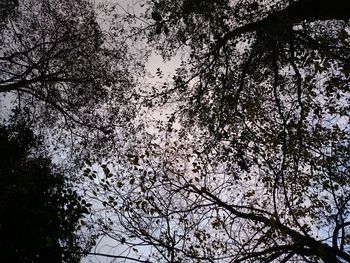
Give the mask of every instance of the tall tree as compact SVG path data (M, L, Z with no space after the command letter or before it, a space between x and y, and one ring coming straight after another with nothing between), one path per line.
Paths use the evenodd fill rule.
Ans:
M14 99L14 111L29 114L38 127L47 127L42 132L51 127L49 139L56 132L55 141L65 141L70 138L70 143L80 147L93 149L96 145L100 152L108 139L116 138L115 134L120 135L120 127L128 124L133 115L132 94L131 90L134 80L128 70L134 66L129 60L129 55L126 51L125 39L114 37L121 28L115 27L113 31L106 32L98 23L96 11L88 1L82 0L76 1L25 0L21 1L6 1L0 11L4 21L0 30L0 93L7 95L7 99ZM15 15L8 15L12 10ZM66 141L66 148L70 145ZM136 75L136 66L133 75Z
M90 246L89 242L83 243L82 235L79 231L81 221L88 212L89 206L73 188L68 179L61 174L55 172L55 168L51 164L49 158L42 156L36 156L34 149L38 146L39 140L33 136L32 130L23 125L8 127L1 126L0 131L0 252L0 261L8 262L79 262L83 251Z
M146 13L149 43L167 59L182 47L188 54L171 81L144 92L147 105L170 105L175 109L164 126L164 136L152 141L137 154L133 153L128 156L131 168L123 170L118 166L114 175L110 173L110 167L104 166L105 178L98 189L103 194L102 201L111 215L117 215L117 224L104 220L106 234L118 241L121 247L129 248L138 260L164 262L350 262L349 217L350 208L349 143L349 82L350 14L348 1L319 1L311 0L289 1L218 1L157 0L149 2L150 7ZM149 253L132 251L143 246L150 247Z

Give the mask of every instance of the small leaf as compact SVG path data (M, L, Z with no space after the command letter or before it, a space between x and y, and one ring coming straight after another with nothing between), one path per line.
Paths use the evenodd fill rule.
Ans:
M163 29L165 34L168 35L169 34L169 30L167 26L165 25L164 24L164 29Z
M161 23L157 23L155 31L155 34L160 34L162 32L163 24Z
M248 8L253 11L253 10L257 10L259 8L259 4L256 2L252 2L254 3L249 4Z
M152 14L151 15L154 20L158 22L162 20L162 16L157 12L152 12Z

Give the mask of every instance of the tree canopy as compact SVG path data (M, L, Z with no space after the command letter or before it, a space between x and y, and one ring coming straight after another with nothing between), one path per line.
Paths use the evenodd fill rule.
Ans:
M89 206L72 186L68 179L61 174L57 173L47 157L36 155L34 150L40 142L33 134L31 130L23 124L18 126L7 127L1 126L0 131L0 257L1 262L80 262L83 251L90 248L90 241L84 241L82 233L78 233L81 221L88 212Z
M349 245L349 156L349 49L350 45L349 8L347 1L318 1L312 0L290 1L219 1L156 0L147 2L148 8L144 15L148 23L138 32L143 36L147 34L149 47L159 52L167 60L181 51L186 54L172 79L141 92L145 106L160 110L170 108L172 112L162 126L156 125L160 130L157 136L128 156L129 165L124 168L115 163L115 173L110 173L112 166L104 165L105 179L96 188L110 218L116 218L115 222L104 221L105 233L116 240L121 248L130 250L136 261L167 262L350 262ZM148 254L140 247L149 247Z
M63 135L72 134L71 141L80 144L80 161L86 163L83 172L88 188L83 190L95 203L94 225L100 225L100 233L115 241L113 248L116 254L94 253L114 259L145 262L350 262L350 203L349 148L350 6L346 0L211 0L155 0L138 2L124 9L122 15L116 11L120 4L104 8L106 19L110 20L110 28L103 28L93 8L83 0L78 5L69 0L59 3L52 1L22 0L18 4L7 1L2 9L1 22L0 92L16 95L16 114L28 113L39 124L64 130ZM158 67L152 84L146 78L136 80L148 55L153 52L161 55L165 61L179 60L179 66L173 74L165 76L165 68ZM138 45L143 56L129 50Z
M7 100L12 99L14 112L19 115L27 114L42 134L48 133L47 137L51 145L61 143L67 148L73 148L68 155L78 155L76 160L83 159L82 155L89 149L96 154L108 148L104 153L105 155L111 150L113 142L121 133L120 127L129 125L134 111L131 89L138 69L133 62L129 60L131 54L127 53L127 47L124 39L115 37L120 28L116 27L108 32L98 24L96 12L92 4L84 0L75 1L28 0L18 1L5 1L0 9L2 20L0 30L0 93L7 96ZM133 67L133 77L129 71Z

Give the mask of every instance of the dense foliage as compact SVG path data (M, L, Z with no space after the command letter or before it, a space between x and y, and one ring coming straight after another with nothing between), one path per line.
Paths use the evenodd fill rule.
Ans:
M81 225L80 221L88 211L88 205L72 187L66 177L55 172L55 168L51 164L49 158L35 154L35 149L38 145L39 141L26 126L0 127L0 252L0 262L79 262L83 252L90 244L82 243L83 239L77 232Z

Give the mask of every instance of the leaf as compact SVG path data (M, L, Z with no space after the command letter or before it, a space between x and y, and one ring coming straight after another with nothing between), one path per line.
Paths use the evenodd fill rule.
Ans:
M135 156L133 160L133 164L135 165L139 165L139 157L137 156Z
M162 32L163 24L164 23L157 23L156 26L155 30L155 34L160 34Z
M164 24L164 29L163 29L165 34L168 35L169 34L169 30L167 26L165 25Z
M256 2L252 2L254 3L249 4L248 9L252 10L250 11L254 11L258 10L259 6L260 5Z
M151 13L152 19L153 19L158 22L160 22L162 20L162 16L157 12L153 12Z
M254 194L255 196L255 191L253 190L249 190L251 191L246 192L245 197L247 197L248 198L253 196Z
M321 73L326 69L318 63L315 63L315 71Z
M104 166L103 171L106 177L108 177L110 175L110 171L108 167L105 167Z
M345 67L340 71L346 76L348 76L350 73L350 66L349 67Z

